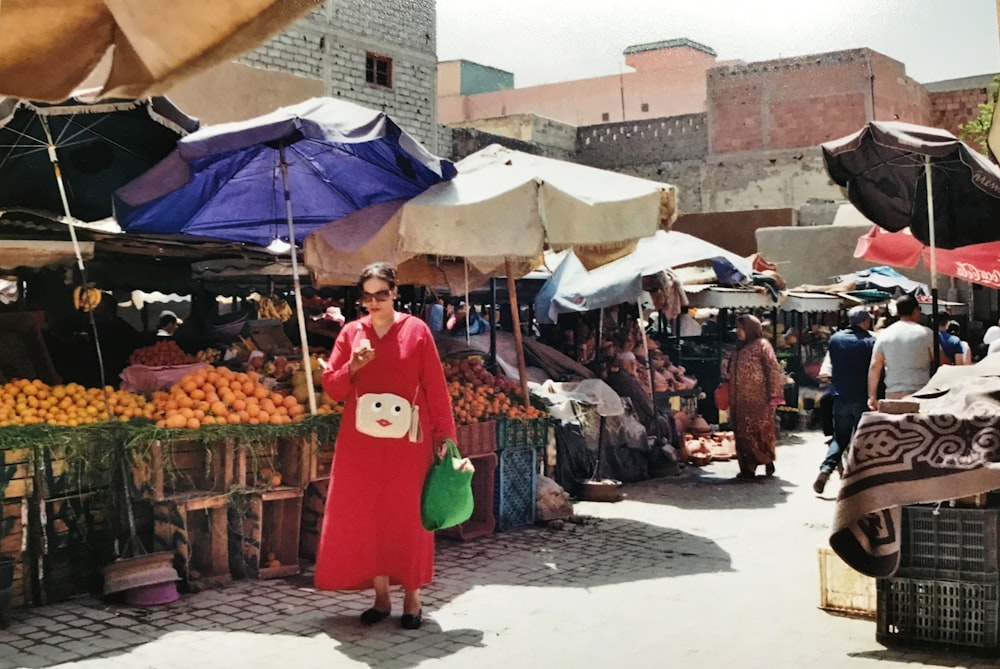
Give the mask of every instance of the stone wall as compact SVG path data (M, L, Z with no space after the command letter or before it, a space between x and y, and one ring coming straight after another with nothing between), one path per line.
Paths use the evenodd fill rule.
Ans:
M989 89L985 87L975 88L930 93L930 113L932 126L946 129L957 135L959 126L979 116L979 105L987 103L989 99ZM981 150L986 147L977 147Z
M604 124L578 127L576 135L577 154L580 161L600 168L615 168L658 161L671 161L703 158L708 153L708 137L705 113L696 113L656 119Z
M442 146L441 155L447 156L456 161L492 144L499 144L508 148L527 153L564 160L573 161L573 152L535 142L530 142L501 135L494 134L471 128L451 128L451 142L449 146Z
M436 73L436 17L434 0L327 0L324 4L263 45L245 55L240 61L255 67L282 71L323 80L327 95L343 98L368 107L385 110L406 130L426 145L433 152L437 152ZM365 64L368 51L391 57L393 61L393 86L389 88L367 83L365 79Z

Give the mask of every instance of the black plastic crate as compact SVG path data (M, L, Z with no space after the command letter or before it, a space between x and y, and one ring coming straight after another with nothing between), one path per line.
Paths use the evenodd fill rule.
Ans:
M918 579L898 577L877 580L877 641L887 646L956 646L993 652L1000 649L1000 622L998 618L998 594L1000 583Z
M1000 581L1000 530L1000 509L939 507L934 506L907 506L903 508L903 521L900 565L897 575L913 578L965 581Z

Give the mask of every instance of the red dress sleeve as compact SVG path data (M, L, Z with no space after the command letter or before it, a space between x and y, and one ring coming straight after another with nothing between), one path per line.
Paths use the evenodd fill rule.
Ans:
M456 430L450 397L439 355L429 330L425 325L421 328L422 346L422 358L420 374L420 382L427 399L432 445L435 446L446 438L456 439Z
M780 364L772 347L769 342L762 340L761 353L762 361L769 392L770 399L779 399L784 403L784 375Z
M322 377L322 385L328 396L335 401L343 401L348 397L353 386L349 371L349 363L351 358L355 337L361 326L356 322L343 327L337 338Z

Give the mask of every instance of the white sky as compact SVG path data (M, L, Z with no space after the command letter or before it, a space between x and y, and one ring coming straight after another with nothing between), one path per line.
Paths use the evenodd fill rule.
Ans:
M990 0L603 0L437 0L438 60L464 59L514 72L517 87L626 72L622 52L627 45L685 37L714 48L720 60L738 59L749 62L868 46L905 64L908 75L921 83L1000 72L1000 44L997 27L997 4Z

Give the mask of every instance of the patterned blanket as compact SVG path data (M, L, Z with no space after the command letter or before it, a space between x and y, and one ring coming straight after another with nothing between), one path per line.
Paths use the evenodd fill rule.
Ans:
M872 412L864 415L852 442L836 507L830 545L846 563L861 573L876 577L890 577L896 572L900 559L902 505L943 501L1000 489L1000 376L992 375L994 364L987 365L945 369L914 397L921 399L921 414L892 415Z

